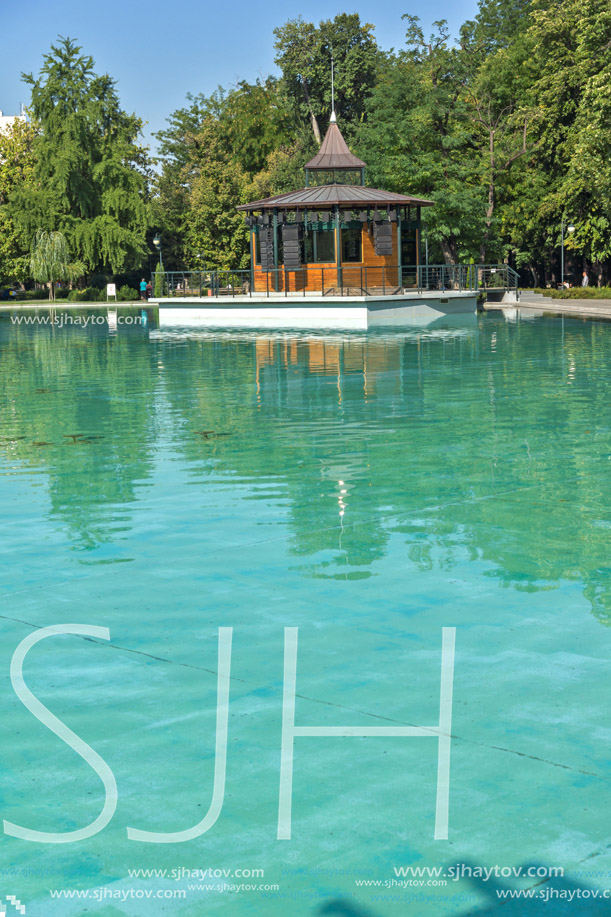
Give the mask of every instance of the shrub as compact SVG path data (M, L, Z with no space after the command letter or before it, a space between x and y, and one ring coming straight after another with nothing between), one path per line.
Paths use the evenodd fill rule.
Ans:
M113 281L113 277L110 275L99 273L90 276L89 282L90 286L105 291L106 284Z
M89 287L81 290L72 290L68 296L68 301L73 302L80 302L84 303L93 302L106 302L106 292L95 287Z
M139 294L137 290L127 285L123 285L118 289L117 293L117 297L118 301L125 302L139 301Z
M611 298L611 287L591 287L574 287L569 289L559 290L550 288L548 289L539 288L533 292L540 293L553 299L607 299Z
M163 266L160 264L157 268L154 274L153 285L153 294L155 298L164 297L167 293L167 287L165 279L165 274Z
M611 287L575 287L570 289L552 291L552 298L559 299L607 299L611 298Z

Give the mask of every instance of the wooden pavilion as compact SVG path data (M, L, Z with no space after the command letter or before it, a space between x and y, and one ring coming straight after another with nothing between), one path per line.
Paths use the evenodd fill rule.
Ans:
M421 208L433 205L432 201L367 187L365 183L365 163L351 153L342 135L334 111L318 154L305 165L305 188L241 205L237 209L246 213L245 221L250 230L251 260L251 283L253 291L347 293L362 294L382 292L395 293L415 284L420 252Z

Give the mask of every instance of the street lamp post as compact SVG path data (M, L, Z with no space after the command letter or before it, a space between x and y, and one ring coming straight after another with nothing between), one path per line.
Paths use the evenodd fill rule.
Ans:
M561 223L561 288L564 289L564 250L565 228L565 221L563 216ZM575 225L568 225L566 228L568 233L571 234L575 231Z
M163 266L163 259L161 255L162 251L161 240L161 236L157 232L153 238L153 244L159 253L159 267L162 268Z
M163 296L165 290L162 255L162 242L160 234L157 232L153 239L153 244L159 253L159 265L155 272L154 291L154 296Z
M159 264L161 268L163 266L162 257L162 244L161 237L158 232L153 239L153 244L159 253Z

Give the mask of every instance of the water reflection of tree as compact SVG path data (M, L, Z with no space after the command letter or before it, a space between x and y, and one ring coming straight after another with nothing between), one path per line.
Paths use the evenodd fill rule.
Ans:
M244 499L266 501L265 523L283 521L291 532L289 547L304 576L341 577L369 576L394 537L406 546L397 563L420 570L447 569L466 558L484 560L501 587L534 591L556 587L562 581L580 582L597 618L611 621L608 533L611 522L611 497L606 483L610 458L608 327L594 323L567 322L550 333L548 324L533 322L508 323L487 316L477 333L348 336L338 337L219 335L190 340L148 340L145 335L122 333L111 339L102 331L5 328L2 349L0 450L18 464L41 469L48 475L51 512L67 522L81 548L114 541L113 528L124 507L138 500L136 483L152 475L154 447L160 443L176 451L204 488L211 475L233 482ZM71 442L68 433L105 438ZM156 429L156 417L164 414L164 427Z
M193 371L184 370L182 344L169 342L165 346L177 354L179 365L171 358L164 360L166 392L176 414L191 418L191 426L232 432L230 438L203 442L194 435L182 442L189 461L200 461L203 453L238 481L253 479L282 482L290 526L294 534L288 549L310 566L301 568L312 575L351 578L370 575L371 563L385 555L389 536L388 521L410 496L404 489L404 465L421 461L417 432L425 402L422 375L422 355L439 344L435 340L395 337L337 339L311 338L263 338L192 343L197 350ZM452 364L452 347L473 355L474 343L459 336L445 342L447 365ZM413 507L420 505L414 494Z
M121 333L110 337L107 325L85 328L71 327L9 325L5 317L0 327L2 359L0 377L0 451L18 466L40 470L47 475L51 514L66 523L77 547L87 550L116 540L117 525L127 506L137 499L135 484L151 475L154 434L151 394L153 374L153 355L142 334L123 326Z
M611 450L607 425L608 378L605 327L572 322L550 334L538 323L510 324L487 317L477 335L426 335L333 339L292 336L193 342L191 354L182 348L178 366L172 358L165 360L167 394L177 412L192 423L232 433L206 445L205 456L237 481L268 481L271 488L280 484L293 536L289 550L303 562L302 572L317 576L363 575L386 552L389 537L400 534L406 545L405 563L427 570L437 565L447 569L466 556L488 561L500 585L523 590L555 588L560 580L584 581L584 592L599 619L606 621L611 613L611 588L608 584L607 527L611 522L605 476ZM181 440L181 448L191 462L202 462L202 443L190 435Z
M608 335L606 326L595 323L558 322L557 336L542 335L540 324L523 322L517 327L485 324L481 342L482 353L492 353L492 335L496 335L496 358L491 360L487 386L491 407L485 460L496 464L496 488L516 491L502 498L472 503L464 515L473 548L499 566L496 575L502 584L523 589L549 588L561 580L584 581L584 592L600 621L611 622L611 591L607 533L611 522L611 496L607 484L610 453Z

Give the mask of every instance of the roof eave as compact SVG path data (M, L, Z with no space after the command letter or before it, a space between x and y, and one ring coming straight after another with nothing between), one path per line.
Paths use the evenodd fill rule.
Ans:
M310 193L316 189L334 187L324 185L304 188L237 206L237 211L248 211L274 208L292 210L299 208L325 209L323 207L337 204L348 208L356 206L372 206L386 203L391 204L421 206L434 206L434 201L399 194L395 192L385 192L379 189L366 189L370 191L378 191L379 195L378 200L357 199L358 197L353 200L321 201L302 202L293 200L287 201L286 198L305 193ZM361 186L339 186L359 188ZM389 197L385 198L386 193Z
M331 154L317 154L304 167L306 170L313 171L348 170L358 170L366 168L366 163L354 156L347 157L338 163L331 162L332 157ZM336 157L341 160L340 156Z

